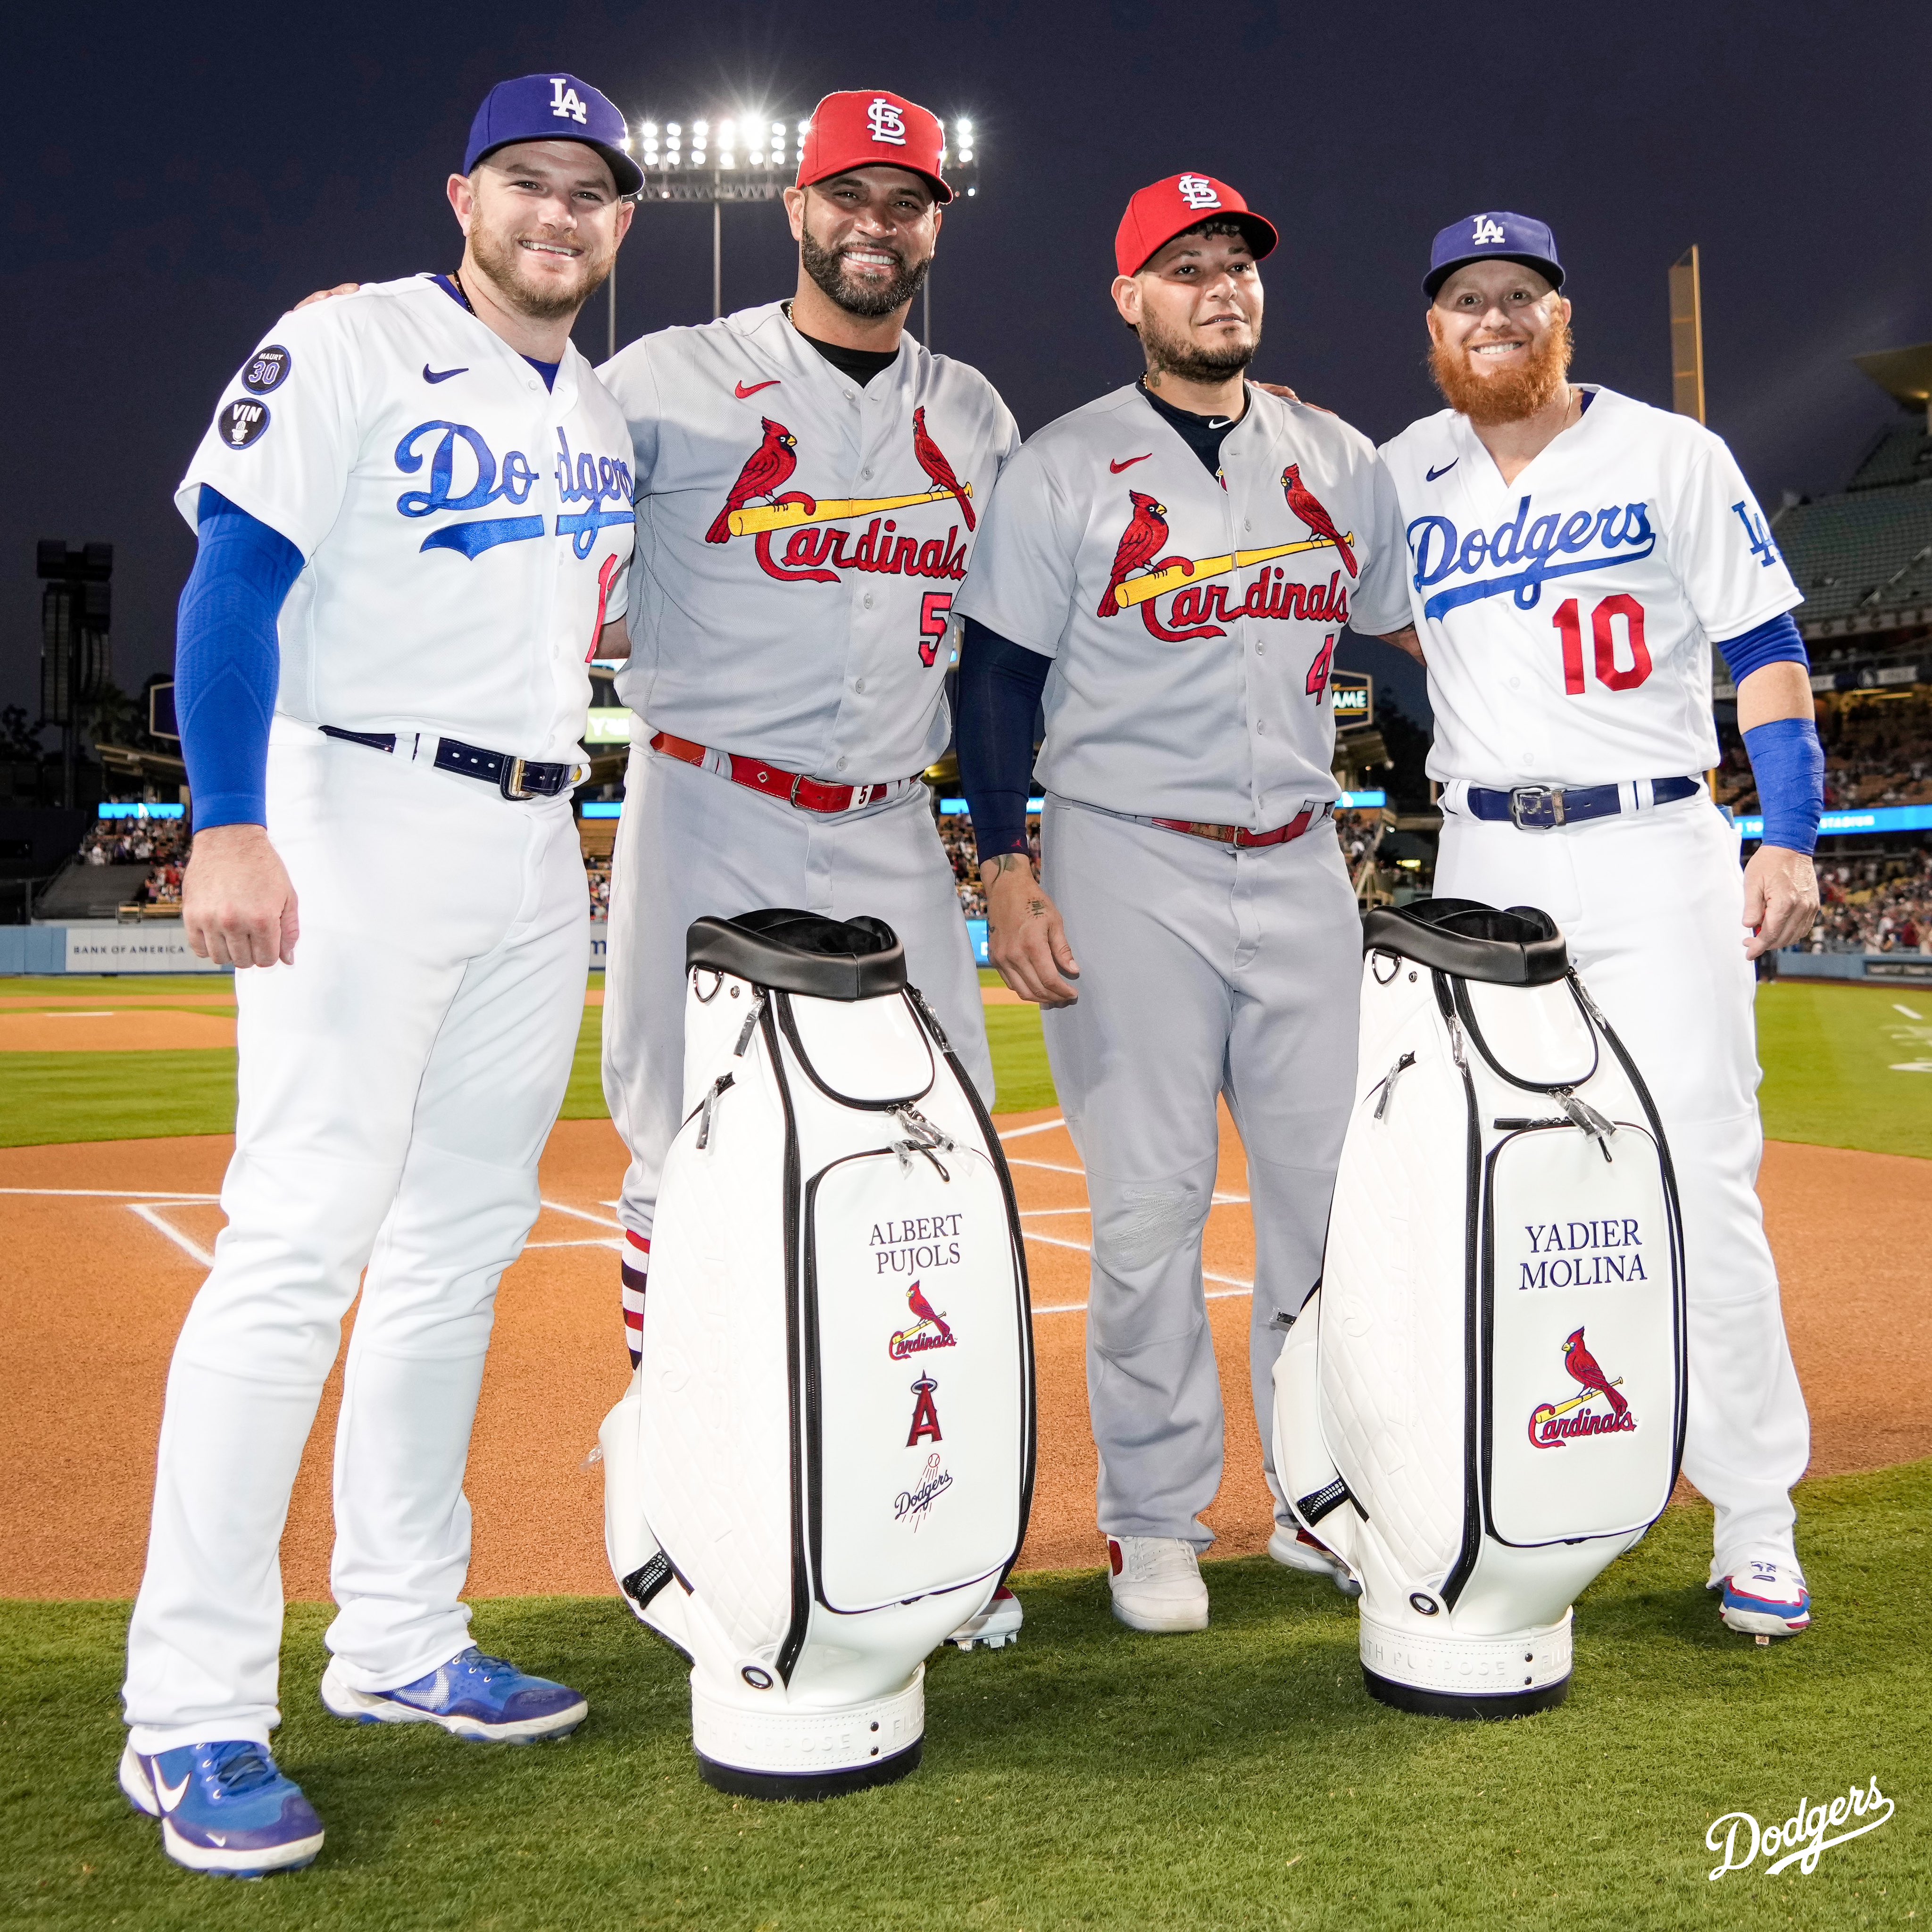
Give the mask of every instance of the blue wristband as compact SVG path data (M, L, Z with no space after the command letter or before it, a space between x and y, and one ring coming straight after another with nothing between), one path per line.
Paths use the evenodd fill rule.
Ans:
M1744 732L1744 742L1756 783L1764 823L1762 843L1810 855L1814 852L1823 806L1824 755L1812 718L1774 719Z

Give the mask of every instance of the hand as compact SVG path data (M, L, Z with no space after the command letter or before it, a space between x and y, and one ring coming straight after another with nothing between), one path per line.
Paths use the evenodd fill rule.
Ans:
M1813 860L1810 856L1786 848L1762 844L1744 869L1744 923L1754 932L1744 946L1747 958L1754 960L1778 949L1796 944L1810 933L1819 910L1819 895Z
M1333 412L1322 406L1305 402L1293 388L1284 385L1254 381L1252 386L1288 401L1300 404L1303 406L1318 410L1320 412L1334 415Z
M190 950L217 964L240 968L292 963L298 930L297 897L288 874L262 826L233 824L196 832L182 888L183 923Z
M334 297L356 292L362 285L356 282L344 282L328 289L310 293L295 306L299 310Z
M1426 664L1426 660L1415 628L1412 625L1393 633L1382 634L1381 640L1408 655L1418 663Z
M1063 974L1078 978L1078 964L1067 942L1060 914L1040 885L1030 860L1018 854L1005 854L982 863L981 874L988 903L989 956L1007 986L1024 999L1048 1008L1070 1005L1077 1000L1077 989Z

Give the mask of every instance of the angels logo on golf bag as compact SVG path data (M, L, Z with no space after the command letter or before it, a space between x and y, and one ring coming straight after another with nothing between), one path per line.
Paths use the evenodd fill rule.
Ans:
M706 543L723 546L736 537L753 536L756 561L766 574L782 581L836 583L846 569L960 581L965 575L968 545L960 538L960 522L952 523L945 536L922 539L899 532L897 518L882 513L914 510L943 502L953 507L970 536L977 526L971 482L962 482L929 430L923 404L912 412L912 452L927 487L910 493L858 499L819 500L806 492L785 488L798 465L797 437L786 425L761 416L762 441L746 461L705 536ZM782 554L774 559L771 547L775 534L790 532ZM838 524L871 518L860 536Z
M952 1484L953 1477L942 1468L940 1454L935 1450L928 1456L919 1480L908 1490L900 1492L895 1502L895 1517L900 1522L909 1522L916 1532L937 1497Z
M1325 508L1301 482L1299 466L1290 464L1280 477L1287 507L1311 534L1307 538L1203 558L1161 554L1169 539L1169 508L1149 493L1130 490L1132 515L1120 538L1096 614L1106 620L1137 607L1148 632L1166 642L1225 636L1220 623L1244 616L1340 625L1348 619L1348 593L1340 569L1331 572L1326 586L1293 581L1273 560L1318 550L1335 550L1352 580L1358 574L1352 532L1340 532ZM1262 566L1244 591L1215 580L1237 574ZM1172 592L1174 598L1165 623L1156 613L1156 600Z
M943 1440L938 1415L934 1399L938 1384L929 1375L923 1375L910 1386L916 1400L906 1448L914 1448L922 1440L937 1442Z
M1562 1448L1578 1438L1634 1431L1637 1424L1627 1400L1618 1392L1623 1378L1609 1378L1586 1344L1584 1330L1580 1327L1564 1340L1562 1350L1569 1373L1582 1391L1561 1402L1539 1402L1529 1418L1528 1435L1532 1444L1540 1448ZM1600 1412L1588 1406L1600 1398L1608 1405Z
M944 1315L932 1307L916 1280L908 1288L907 1303L915 1319L912 1325L892 1334L888 1352L893 1360L904 1360L913 1354L932 1349L956 1346L956 1337Z

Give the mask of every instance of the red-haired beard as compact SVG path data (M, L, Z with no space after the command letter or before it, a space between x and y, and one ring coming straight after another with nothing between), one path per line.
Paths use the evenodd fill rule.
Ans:
M1532 343L1530 358L1521 366L1487 377L1473 372L1468 349L1435 341L1431 346L1429 364L1433 380L1451 408L1476 424L1496 424L1522 420L1536 413L1553 400L1567 375L1574 346L1568 320L1558 320L1538 344Z

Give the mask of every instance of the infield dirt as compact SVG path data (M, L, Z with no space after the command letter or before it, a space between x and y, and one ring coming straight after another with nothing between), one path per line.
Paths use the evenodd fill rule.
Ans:
M0 1308L10 1344L0 1357L0 1596L92 1599L130 1596L140 1580L167 1357L223 1220L215 1198L232 1144L224 1136L0 1150ZM604 1120L560 1123L542 1168L544 1208L524 1258L505 1276L467 1482L476 1517L472 1594L602 1594L613 1589L601 1542L601 1472L584 1460L627 1377L618 1324L613 1202L624 1164L616 1134ZM1932 1455L1932 1286L1922 1264L1932 1233L1932 1161L1774 1142L1761 1182L1795 1354L1813 1415L1814 1475L1876 1468ZM1040 1388L1040 1474L1022 1568L1096 1565L1105 1552L1094 1521L1094 1462L1084 1393L1085 1192L1070 1140L1052 1112L1001 1118L1028 1230ZM1224 1114L1222 1171L1206 1241L1208 1304L1227 1400L1227 1476L1208 1519L1220 1534L1216 1556L1250 1555L1264 1546L1271 1520L1247 1388L1246 1326L1253 1254L1241 1148ZM285 1586L294 1599L326 1597L330 1533L328 1474L340 1368L330 1382L296 1489L282 1548Z

